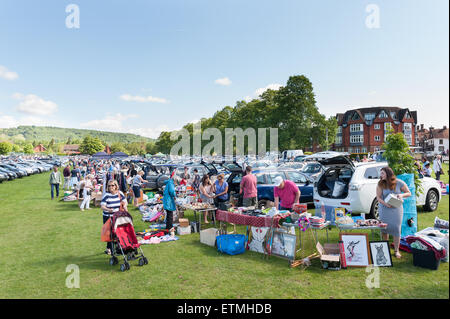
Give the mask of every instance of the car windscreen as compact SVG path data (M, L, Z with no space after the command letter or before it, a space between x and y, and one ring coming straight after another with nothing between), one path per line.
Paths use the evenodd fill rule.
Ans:
M305 166L302 171L305 173L317 173L321 171L321 165L319 164L309 164Z
M286 179L284 172L268 172L267 174L266 172L267 183L270 184L274 184L274 181L277 176L281 176L284 179Z
M305 176L297 172L293 171L288 171L290 172L286 172L287 176L287 178L297 184L302 184L307 182L307 180Z

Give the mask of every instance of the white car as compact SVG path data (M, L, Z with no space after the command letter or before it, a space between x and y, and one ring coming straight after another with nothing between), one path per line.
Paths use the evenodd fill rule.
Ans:
M322 203L326 206L339 207L343 207L348 209L355 213L368 214L370 218L378 218L378 202L376 198L376 189L379 178L380 170L388 165L387 162L368 162L355 164L346 156L340 155L319 160L325 168L324 172L317 180L314 185L314 202L316 207L320 207ZM422 193L415 197L417 206L424 206L426 211L432 211L436 210L441 199L440 184L434 179L426 177L421 177L422 185Z

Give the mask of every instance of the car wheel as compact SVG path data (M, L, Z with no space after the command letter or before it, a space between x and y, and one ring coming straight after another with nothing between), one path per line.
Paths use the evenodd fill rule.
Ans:
M429 190L426 197L426 202L424 208L426 211L431 212L436 210L438 206L438 200L439 198L437 192L434 190Z
M374 199L374 200L371 206L369 217L372 219L379 219L379 204L377 199Z

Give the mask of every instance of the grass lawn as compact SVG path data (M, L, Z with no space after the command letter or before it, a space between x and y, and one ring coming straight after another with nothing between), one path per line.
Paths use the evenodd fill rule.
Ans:
M393 258L394 268L380 268L380 288L368 289L365 284L367 274L364 268L351 268L339 271L321 270L319 260L314 260L308 269L289 268L286 260L275 257L265 260L261 254L250 252L235 256L221 255L214 248L200 244L198 233L179 237L179 241L142 246L150 264L143 267L137 266L137 261L131 262L131 271L119 272L119 265L109 266L107 257L103 252L105 244L100 241L100 230L103 222L99 207L80 213L76 202L51 201L48 183L49 172L0 184L0 250L2 254L0 261L0 298L277 298L310 298L314 299L343 298L449 298L449 263L441 263L439 270L435 271L414 267L412 263L412 255L405 253L400 261ZM435 216L449 220L449 196L445 196L434 214L419 211L419 229L433 225ZM80 272L80 289L66 289L66 267L71 264L79 265ZM141 221L139 212L133 208L129 210L135 218L135 231L145 230L146 224ZM334 228L330 233L330 242L336 242L339 234ZM311 237L311 241L306 245L305 253L312 253ZM325 233L318 232L322 243L326 238ZM238 233L244 233L245 227L238 227ZM193 220L193 215L188 212L186 216Z

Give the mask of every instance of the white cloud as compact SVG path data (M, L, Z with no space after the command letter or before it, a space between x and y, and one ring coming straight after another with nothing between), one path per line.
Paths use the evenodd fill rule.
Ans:
M215 80L215 83L220 85L227 86L231 85L232 81L227 77L223 78L220 78Z
M42 118L34 116L30 116L15 118L9 115L0 115L0 128L11 128L16 127L20 125L29 126L33 125L36 126L47 126L62 127L64 124L61 122L57 121L47 118Z
M127 130L127 133L137 134L138 135L155 139L159 137L160 133L163 131L171 131L171 129L166 125L161 125L156 127L140 128L136 128Z
M283 86L281 84L273 83L274 84L270 84L263 88L258 88L257 91L256 89L254 94L257 98L258 97L262 94L267 90L269 89L274 90L278 90L278 89Z
M40 115L48 115L52 114L56 112L58 108L57 104L51 101L47 101L36 95L32 94L24 95L19 93L15 93L12 97L17 100L21 100L20 104L15 108L20 112L29 114Z
M17 127L19 124L19 122L11 116L5 115L0 115L0 128L8 128Z
M2 78L8 80L14 80L18 78L18 74L15 72L10 71L5 67L1 65L0 66L0 78Z
M130 101L143 103L147 102L164 103L169 103L169 101L167 99L163 98L148 96L133 96L129 94L124 94L120 96L120 100L121 99L125 101Z
M123 122L130 118L135 118L138 116L135 114L124 115L120 113L117 113L114 115L107 114L105 118L98 120L93 120L80 124L81 127L86 128L101 130L106 130L118 132L123 132Z

